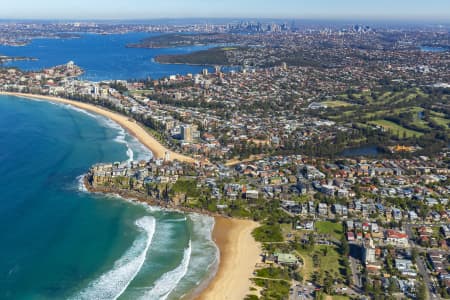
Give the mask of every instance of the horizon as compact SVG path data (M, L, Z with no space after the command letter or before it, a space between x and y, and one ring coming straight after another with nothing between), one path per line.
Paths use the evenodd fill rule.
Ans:
M400 0L394 2L387 0L381 0L377 2L363 3L356 0L348 0L343 3L330 0L322 0L311 3L305 0L287 0L281 5L273 0L269 0L263 3L253 0L248 0L243 3L236 0L231 0L226 3L197 0L184 1L180 0L174 0L169 3L156 3L152 1L142 3L138 0L132 0L125 3L117 1L98 0L94 8L88 0L81 0L76 3L61 3L55 0L43 0L38 2L30 0L18 0L1 9L0 20L52 20L65 21L69 20L88 21L124 21L182 19L297 19L341 21L352 20L393 21L444 22L450 22L450 2L443 0L431 0L427 2Z
M200 17L193 17L185 18L181 17L179 18L159 18L137 19L126 18L110 19L106 19L94 18L90 19L76 18L69 18L65 19L59 18L0 18L0 24L11 23L46 23L50 24L65 23L78 23L85 24L89 23L106 24L120 24L145 25L149 24L158 25L168 25L172 24L185 25L192 25L200 23L208 24L209 23L216 24L246 22L271 22L275 23L290 22L294 22L300 25L305 25L309 24L318 25L351 25L358 23L369 25L382 25L386 26L395 25L407 25L412 26L416 25L437 26L450 26L450 19L446 20L426 19L419 19L373 18L267 18L245 17L218 17L214 18Z

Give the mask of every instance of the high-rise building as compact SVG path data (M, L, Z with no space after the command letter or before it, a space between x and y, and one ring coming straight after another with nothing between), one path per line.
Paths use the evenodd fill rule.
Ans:
M366 240L363 245L363 261L365 265L376 262L375 249L374 244L372 239L368 239L370 240Z
M184 142L192 142L193 138L193 130L191 126L189 125L182 125L181 128L181 137Z

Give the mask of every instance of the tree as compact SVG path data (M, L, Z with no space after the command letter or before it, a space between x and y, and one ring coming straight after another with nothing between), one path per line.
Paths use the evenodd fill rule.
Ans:
M399 289L394 279L390 279L389 281L389 285L388 288L389 294L393 294L399 291Z
M324 286L323 286L325 293L330 294L334 291L332 290L333 286L333 276L330 276L327 271L325 278L324 279Z
M427 299L427 295L426 288L425 284L421 282L421 283L418 284L417 289L417 299L420 300L425 300Z
M414 264L416 263L418 256L419 253L418 252L417 248L413 247L415 248L412 248L411 253L411 259Z
M314 235L312 232L308 237L308 248L311 249L313 248L315 244L315 240Z
M350 252L350 248L347 240L344 235L343 237L342 235L341 240L341 249L342 255L346 257L348 256Z

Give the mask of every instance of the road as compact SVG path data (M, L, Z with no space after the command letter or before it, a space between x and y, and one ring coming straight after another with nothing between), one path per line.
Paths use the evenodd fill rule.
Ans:
M422 276L427 288L427 299L436 300L441 299L436 291L432 281L428 272L427 266L425 261L423 257L418 256L416 263L419 273ZM426 254L427 249L420 246L416 244L414 240L413 227L421 226L416 224L405 224L405 230L408 237L411 248L416 248L418 251ZM440 225L435 226L441 226ZM431 225L426 225L429 226Z
M359 273L358 266L358 260L353 257L350 256L349 258L350 266L352 272L353 280L353 285L360 291L362 290L362 286L361 277Z
M427 267L425 262L423 258L422 257L418 257L417 262L418 271L422 276L427 288L427 298L433 300L438 300L440 299L439 295L434 292L436 292L433 283L427 270Z

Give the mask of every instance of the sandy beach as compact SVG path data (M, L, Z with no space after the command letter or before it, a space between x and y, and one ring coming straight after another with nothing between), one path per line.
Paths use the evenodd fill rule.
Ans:
M260 260L261 249L252 237L251 232L259 225L255 222L243 220L230 219L222 217L216 217L216 221L213 233L213 238L220 250L220 261L218 270L216 275L197 299L206 300L214 299L217 300L225 299L230 300L237 300L244 299L246 295L250 293L249 289L251 285L250 277L251 279L255 266Z
M136 138L151 151L156 158L164 158L167 151L170 153L170 160L176 160L184 162L196 162L193 158L170 151L166 148L146 131L143 127L133 120L125 116L94 105L76 101L50 96L35 95L19 93L0 92L0 94L34 99L45 100L53 102L67 104L108 118L116 122Z
M242 299L248 294L251 283L250 278L252 277L255 266L260 260L261 249L252 237L251 233L259 224L251 221L232 219L221 217L216 217L213 233L213 238L220 251L220 261L216 275L200 294L197 299L207 300L211 299L215 299L219 300L223 299L236 300ZM164 158L167 149L151 136L146 130L133 120L131 120L127 117L97 106L81 102L49 96L36 95L17 93L0 92L0 95L8 95L32 99L44 100L71 105L78 108L104 116L114 121L127 130L134 136L144 145L150 149L156 158ZM170 159L188 162L195 162L194 159L174 152L170 152Z

